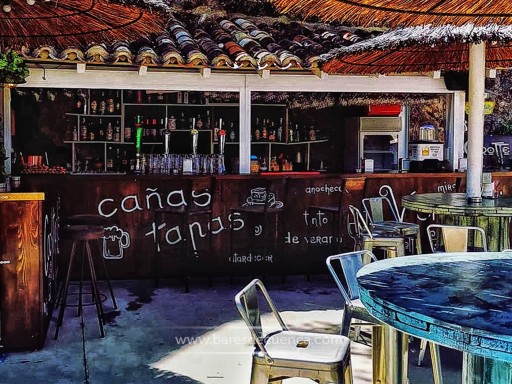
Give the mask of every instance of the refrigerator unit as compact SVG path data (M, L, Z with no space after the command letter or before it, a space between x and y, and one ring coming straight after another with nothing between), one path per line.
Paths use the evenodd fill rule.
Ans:
M362 169L364 160L373 160L373 172L389 172L398 170L398 159L406 157L407 149L405 129L401 117L357 117L345 119L344 134L344 172L353 172Z

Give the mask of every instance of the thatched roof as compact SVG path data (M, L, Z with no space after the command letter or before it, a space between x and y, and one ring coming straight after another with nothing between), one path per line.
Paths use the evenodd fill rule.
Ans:
M460 27L450 26L438 27L424 26L395 29L370 39L345 47L337 48L322 56L321 64L324 71L331 73L354 74L382 74L412 72L421 72L437 70L452 70L461 71L469 69L469 43L487 42L486 57L486 67L491 68L508 68L512 66L512 26L504 26L492 25L480 27L469 25Z
M165 26L165 18L162 18L162 13L157 11L151 12L145 9L131 5L115 3L104 0L59 0L39 1L32 5L23 0L11 1L11 12L0 11L0 48L5 49L12 48L18 50L23 46L36 48L41 45L66 46L88 44L93 42L104 43L111 43L117 40L134 39L157 32L161 32Z
M508 1L470 0L420 0L416 1L404 0L270 0L280 12L307 19L313 18L329 22L334 21L349 23L359 26L384 26L391 27L420 25L424 24L443 25L451 24L459 26L468 23L479 25L484 25L492 23L501 24L512 24L512 4Z

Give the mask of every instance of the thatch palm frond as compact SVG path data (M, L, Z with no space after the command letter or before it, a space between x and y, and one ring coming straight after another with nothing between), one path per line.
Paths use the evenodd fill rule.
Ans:
M112 3L105 0L53 0L48 2L39 2L34 5L29 5L23 1L17 1L10 13L0 12L0 46L5 47L19 48L24 45L36 46L41 45L55 45L59 46L80 45L85 45L95 42L109 43L118 40L132 40L164 30L166 17L157 13L147 11L135 6Z
M396 29L353 45L332 50L321 57L323 70L328 73L357 74L382 74L416 72L424 72L438 70L469 70L469 43L487 42L486 57L486 68L507 68L512 66L512 26L489 25L484 27L466 25L461 27L449 26L438 27L426 26L413 27Z
M280 12L302 17L306 19L313 17L330 22L335 21L349 23L360 26L387 26L391 27L427 24L442 25L451 24L459 26L468 23L483 25L491 23L512 24L512 6L510 2L504 1L474 0L469 1L453 0L420 0L414 1L404 0L270 0Z

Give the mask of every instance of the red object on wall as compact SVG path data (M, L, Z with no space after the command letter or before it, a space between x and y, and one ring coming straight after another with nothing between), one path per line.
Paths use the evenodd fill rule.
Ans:
M376 105L369 105L368 110L368 116L398 116L400 113L401 109L401 105L399 104L378 104Z

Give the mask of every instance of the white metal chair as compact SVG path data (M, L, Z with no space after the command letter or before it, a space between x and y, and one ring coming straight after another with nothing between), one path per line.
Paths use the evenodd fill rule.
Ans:
M367 310L363 305L359 297L359 286L357 282L356 275L360 268L369 263L377 260L375 256L369 251L365 250L357 251L329 256L326 260L326 264L338 287L344 299L344 306L341 330L341 335L348 336L351 324L353 319L361 321L356 326L365 325L379 326L383 324L369 314ZM443 383L441 371L439 346L432 342L430 350L431 355L434 383L439 384ZM373 369L379 369L381 362L373 361ZM358 337L358 332L356 327L355 337ZM372 344L377 341L372 339ZM374 378L376 377L374 371Z
M352 375L350 361L350 341L346 336L319 333L292 331L288 329L281 317L262 282L255 278L235 296L235 303L242 318L248 326L255 345L252 362L251 384L281 383L285 379L295 377L308 378L322 384L332 383L347 384L352 384ZM279 330L266 334L263 330L259 303L262 297L265 301L270 311L279 324Z
M377 229L381 228L390 228L398 233L406 239L414 240L416 254L421 254L422 252L421 246L420 227L417 223L403 222L403 214L399 213L393 193L389 186L383 186L380 191L381 194L385 192L392 197L391 201L387 196L381 196L366 198L362 199L362 206L368 220L369 225ZM410 246L409 252L414 254L413 247ZM384 187L388 187L387 189L383 190Z
M370 227L365 220L360 210L353 205L349 205L350 217L348 221L348 231L350 236L354 239L355 243L354 250L359 250L364 249L373 252L375 248L385 248L387 257L402 256L406 253L405 252L404 238L399 231L394 228L385 226L379 227ZM396 253L390 253L390 251L394 251Z
M446 225L442 224L432 224L427 227L427 235L432 252L436 253L443 252L457 252L486 251L488 250L485 230L479 227L471 226Z

